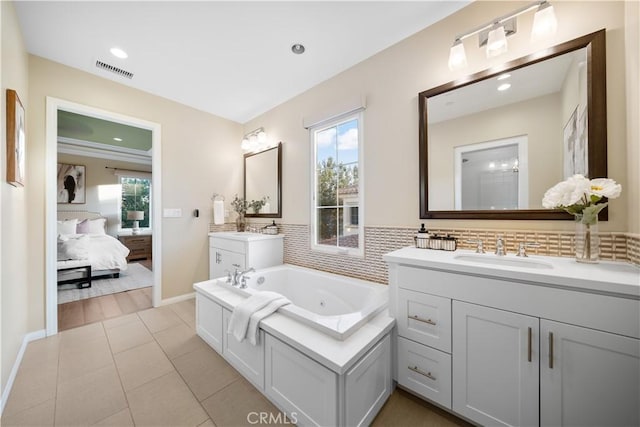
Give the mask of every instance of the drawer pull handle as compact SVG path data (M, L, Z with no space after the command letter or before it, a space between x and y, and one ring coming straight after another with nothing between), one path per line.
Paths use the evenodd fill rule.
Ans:
M435 377L430 373L432 372L425 372L421 370L416 366L408 366L408 369L419 374L424 376L434 381L436 381L436 377Z
M532 328L530 327L528 327L528 362L531 362L532 360Z
M412 316L408 316L410 319L419 321L425 323L435 326L436 324L436 322L435 322L429 318L430 319L423 319L418 316L418 315L414 315Z

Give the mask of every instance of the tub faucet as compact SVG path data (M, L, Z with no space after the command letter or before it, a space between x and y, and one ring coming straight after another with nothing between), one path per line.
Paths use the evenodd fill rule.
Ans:
M241 288L246 288L246 281L247 277L245 277L246 274L251 272L255 272L255 269L252 267L246 270L242 271L240 269L240 265L236 264L232 264L236 268L234 273L233 276L232 282L232 286L239 286L239 284Z
M495 254L499 256L505 256L506 254L503 237L501 236L497 236Z

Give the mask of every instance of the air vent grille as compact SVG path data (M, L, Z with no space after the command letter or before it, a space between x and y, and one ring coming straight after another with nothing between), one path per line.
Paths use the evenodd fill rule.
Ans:
M126 78L131 79L133 78L133 73L122 69L118 67L108 64L99 60L96 60L96 67L100 68Z

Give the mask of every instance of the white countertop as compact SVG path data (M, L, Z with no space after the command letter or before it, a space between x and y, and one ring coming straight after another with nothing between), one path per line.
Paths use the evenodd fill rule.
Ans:
M383 259L388 263L392 263L447 271L458 273L512 280L546 286L560 287L578 291L607 294L627 298L640 299L640 268L628 263L608 261L602 261L596 264L579 263L572 258L541 256L517 257L513 254L499 257L492 253L478 254L468 250L447 251L420 249L413 247L407 247L383 255ZM499 265L502 260L516 265ZM533 267L525 266L529 262ZM543 268L532 268L537 265ZM495 258L501 258L494 263Z
M263 240L276 239L280 239L284 238L284 234L278 234L272 235L259 233L241 232L237 232L212 232L208 233L209 237L215 237L227 239L247 242L248 241Z
M394 319L388 315L389 311L385 310L346 339L342 341L335 339L312 328L276 312L261 321L260 328L289 345L295 348L338 374L343 374L363 355L387 333L391 330L394 324ZM194 284L194 289L199 293L211 299L232 311L245 297L235 292L219 286L215 279Z

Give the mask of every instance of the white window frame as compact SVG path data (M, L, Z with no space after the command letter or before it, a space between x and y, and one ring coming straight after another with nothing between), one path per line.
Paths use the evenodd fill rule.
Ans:
M363 130L364 116L364 107L359 109L343 114L321 122L309 127L309 134L311 150L310 161L310 232L310 246L312 251L350 256L364 258L364 198L364 134ZM358 124L358 224L358 248L354 248L317 244L317 209L316 204L317 176L316 172L317 154L315 137L316 133L357 118Z
M118 180L119 193L119 197L117 198L118 232L119 235L124 235L132 233L132 228L124 228L121 220L122 204L122 178L133 178L149 180L150 182L149 223L149 227L140 227L141 232L145 234L151 231L153 227L153 190L154 192L152 176L151 173L139 172L121 172L117 171L115 174Z

